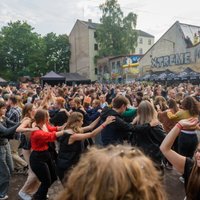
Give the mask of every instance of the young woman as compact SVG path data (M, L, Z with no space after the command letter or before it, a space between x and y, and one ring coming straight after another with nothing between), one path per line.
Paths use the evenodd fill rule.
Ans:
M46 124L48 115L47 111L42 109L38 109L34 117L37 130L32 132L30 138L32 151L30 157L30 164L31 168L41 183L36 193L34 194L33 199L38 200L45 200L47 195L48 189L51 185L57 178L54 165L49 151L49 147L48 143L51 142L55 141L58 137L63 135L65 131L56 131L58 130L56 127L51 129L51 131L47 132L43 130L43 126Z
M193 161L191 158L183 156L177 153L171 149L172 146L175 140L181 132L181 130L186 129L194 129L194 127L199 129L200 128L198 123L199 123L197 118L192 118L190 119L180 120L168 134L162 143L160 147L161 150L164 155L177 170L178 172L182 173L185 180L186 199L189 200L199 200L200 194L200 144L199 142L196 150L194 156L195 159Z
M109 116L104 123L91 132L86 132L93 129L97 124L99 120L99 118L96 119L93 123L86 127L82 127L83 123L83 115L78 112L74 112L69 116L65 130L65 134L58 139L59 143L60 141L60 146L58 154L57 163L57 169L60 180L63 180L64 176L69 170L73 166L78 162L80 156L83 151L84 150L82 141L88 138L92 138L93 137L97 134L102 131L105 126L113 122L115 118L116 117Z
M134 119L133 124L135 124L135 128L133 133L132 134L131 139L131 143L133 146L137 146L142 149L145 153L147 155L155 162L158 167L158 169L162 169L162 162L163 158L162 154L159 149L159 147L165 137L165 132L160 124L158 119L157 117L157 113L153 106L150 102L145 100L140 103L138 109L137 113L137 117ZM155 126L150 126L149 130L144 131L143 128L146 124L150 124L153 121L155 121L157 125Z
M30 136L30 132L24 132L21 137L21 142L22 152L25 160L28 164L29 169L28 170L28 176L26 181L24 185L21 189L18 194L22 200L30 200L32 199L31 195L33 195L37 190L39 186L40 182L37 177L33 172L31 169L29 160L31 152ZM27 103L24 107L22 111L22 119L21 124L17 129L17 131L21 131L22 127L24 129L31 128L34 120L35 108L32 103Z
M92 200L126 200L130 199L145 200L165 200L167 199L162 185L160 179L159 174L153 165L152 161L144 155L141 151L136 148L117 145L119 146L109 146L105 148L101 149L91 148L89 152L85 154L81 157L80 161L77 165L72 171L66 183L66 187L61 191L60 195L56 200L79 200L83 199Z
M10 146L8 139L12 138L14 135L18 126L20 125L19 123L15 123L5 118L6 108L6 104L5 102L1 100L0 103L0 199L8 199L7 192L8 192L9 182L13 168L13 164Z
M182 155L188 157L193 157L194 152L196 148L198 142L197 135L195 130L181 130L182 134L178 137L178 152ZM189 96L188 96L183 99L181 106L183 108L174 114L170 112L167 113L169 118L177 122L182 119L187 119L193 117L198 117L199 111L199 107L198 103L193 97Z

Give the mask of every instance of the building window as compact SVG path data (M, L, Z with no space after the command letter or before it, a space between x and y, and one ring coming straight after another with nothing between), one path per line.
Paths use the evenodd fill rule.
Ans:
M99 74L98 73L98 69L96 67L95 69L95 75Z
M94 38L97 38L97 32L95 30L94 34Z
M143 49L141 47L139 50L139 54L143 54Z
M143 38L139 38L139 44L143 44Z
M117 67L120 67L120 61L117 61Z
M94 44L94 50L96 50L97 52L98 48L98 44Z
M151 45L151 39L148 39L148 45Z

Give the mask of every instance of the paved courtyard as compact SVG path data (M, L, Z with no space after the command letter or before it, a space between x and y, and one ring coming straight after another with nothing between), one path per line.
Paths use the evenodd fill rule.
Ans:
M165 173L164 182L168 196L168 199L171 200L183 200L185 195L184 190L184 185L179 180L179 174L177 174L175 170L166 170ZM26 176L22 175L13 175L10 186L9 195L9 200L19 200L19 199L17 194L24 182L25 182ZM50 200L55 200L55 198L59 191L63 189L63 188L60 182L58 181L54 183L50 189L48 195L49 193Z

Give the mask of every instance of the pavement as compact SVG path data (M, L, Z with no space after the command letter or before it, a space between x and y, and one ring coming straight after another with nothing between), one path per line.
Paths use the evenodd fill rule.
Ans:
M180 175L174 170L165 170L164 181L164 183L166 191L168 198L168 200L183 200L185 196L184 188L184 184L179 181L179 179ZM8 194L9 196L9 200L17 200L21 199L17 196L18 192L23 185L26 179L26 176L24 175L13 175L11 179L10 186ZM55 200L56 198L56 196L63 188L60 182L58 181L56 181L51 187L49 190L48 195L49 193L49 200Z

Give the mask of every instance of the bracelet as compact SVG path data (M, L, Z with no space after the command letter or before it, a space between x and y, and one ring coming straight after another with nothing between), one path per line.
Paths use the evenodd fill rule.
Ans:
M176 125L181 131L183 128L183 126L179 123L177 123Z
M102 124L103 125L101 125L103 129L106 127L106 126Z

